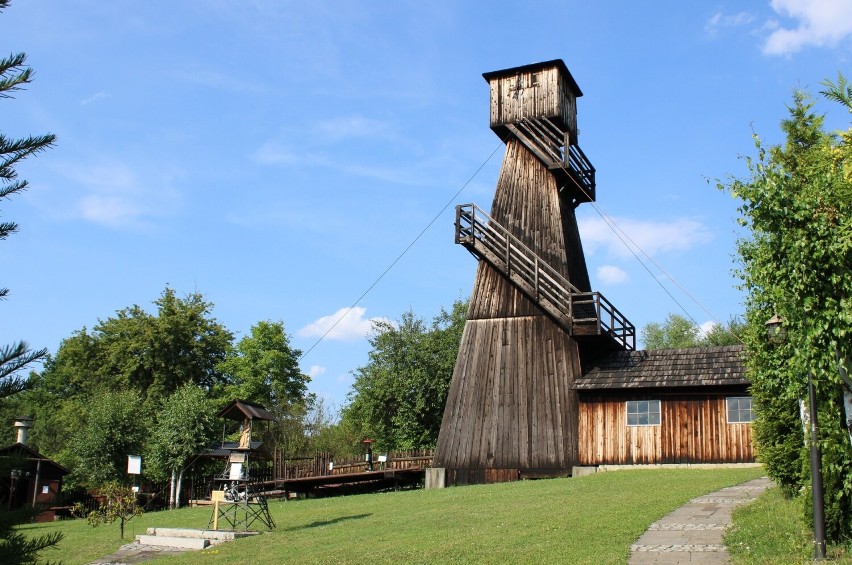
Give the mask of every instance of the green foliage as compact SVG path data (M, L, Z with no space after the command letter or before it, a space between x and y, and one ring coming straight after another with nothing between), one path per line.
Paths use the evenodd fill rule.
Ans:
M101 321L90 331L84 328L63 341L54 357L48 357L41 373L31 375L32 390L27 393L25 404L36 419L32 439L42 452L73 468L78 467L77 448L69 440L89 426L88 415L91 408L118 391L133 392L144 414L150 419L169 396L187 383L208 391L224 386L226 378L218 368L232 349L232 334L211 316L212 305L196 293L180 299L170 287L154 303L157 312L153 315L136 306L120 310L112 317ZM137 418L134 425L143 430L144 418Z
M20 138L10 138L0 133L0 201L22 192L28 187L28 181L19 178L15 167L24 159L52 146L56 137L50 134ZM17 374L30 364L44 357L47 353L46 349L32 351L24 340L14 344L0 347L0 400L27 389L28 381ZM12 97L10 93L18 90L31 81L32 71L26 64L26 56L23 52L0 58L0 99ZM5 221L0 223L0 241L18 231L18 223ZM9 288L0 288L0 300L9 295ZM0 1L0 12L8 6L8 1Z
M714 324L708 333L702 337L700 328L692 321L677 314L669 314L663 324L655 323L648 323L641 331L642 341L645 349L650 350L733 345L741 343L738 335L744 330L744 323L736 318L732 318L726 326L719 324Z
M203 390L194 385L187 383L167 398L156 415L146 450L147 469L146 474L156 479L167 478L171 472L181 470L201 449L206 448L215 437L217 422L215 417L216 411L214 405L206 396Z
M675 349L695 347L698 342L700 330L698 326L688 319L676 314L669 314L664 324L649 323L641 330L641 334L645 349Z
M241 399L259 403L269 408L280 405L284 406L295 403L303 403L307 395L307 385L311 378L301 372L298 363L301 351L290 348L290 339L285 331L283 322L260 321L252 327L249 334L239 341L236 348L217 366L218 370L229 377L228 382L220 387L223 391L216 394L226 401Z
M72 444L76 460L74 467L74 476L89 486L98 486L113 482L126 482L127 455L141 453L146 433L145 421L139 395L133 390L117 392L104 392L92 401L88 419L85 424L72 437Z
M780 124L786 138L783 145L767 147L759 137L754 135L757 157L745 159L750 173L747 179L732 179L718 186L740 200L740 223L751 232L738 242L742 287L746 292L747 327L742 336L749 352L746 362L759 414L755 427L759 458L766 464L767 472L789 492L798 491L810 481L798 411L798 400L806 397L807 374L811 373L817 390L826 503L826 528L829 539L838 540L852 538L852 448L843 424L841 401L842 386L836 357L852 359L852 231L852 130L834 133L824 131L824 118L813 111L813 103L805 93L795 92L788 119ZM769 343L764 323L776 313L783 319L787 339L782 343ZM842 76L837 85L825 81L832 98L851 108L847 84Z
M813 537L801 513L801 504L799 500L786 497L781 489L773 488L768 490L753 503L738 507L733 511L732 524L725 534L724 540L734 563L747 564L807 563L811 561L814 553ZM830 562L837 565L852 565L852 553L849 548L828 545L827 557Z
M143 514L143 510L137 503L136 494L131 487L123 485L117 482L107 482L100 490L100 495L104 498L97 509L85 514L85 508L79 503L72 509L72 513L79 516L85 515L87 522L93 527L118 521L120 525L120 539L124 539L124 532L126 523L133 518Z
M368 364L356 371L349 405L344 409L343 419L356 433L376 440L376 450L428 448L435 446L467 313L467 302L456 301L450 312L442 310L429 326L411 311L404 313L398 323L380 322L374 326L375 333L370 340L372 348Z
M38 562L39 554L44 550L55 546L62 538L61 534L51 534L27 540L14 526L28 521L34 516L30 509L12 512L2 508L0 512L0 556L10 565ZM27 181L18 178L16 167L22 160L53 145L56 136L50 134L17 138L11 138L0 133L0 200L4 200L24 191L28 185ZM0 402L28 389L30 384L28 380L19 376L21 371L47 355L47 349L31 350L24 340L14 344L0 347ZM32 80L32 70L26 66L26 54L14 53L0 59L0 99L12 97L11 93L19 90ZM2 221L0 225L0 240L4 240L19 229L16 222ZM0 300L9 295L9 288L0 288ZM9 0L0 0L0 11L8 7ZM0 468L2 476L9 477L8 469ZM6 265L6 268L19 268L22 266Z

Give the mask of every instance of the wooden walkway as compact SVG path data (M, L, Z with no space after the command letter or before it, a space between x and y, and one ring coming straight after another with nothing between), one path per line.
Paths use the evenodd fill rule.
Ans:
M398 488L417 484L425 478L425 469L387 469L372 471L274 480L259 483L263 493L268 496L283 495L291 493L316 494L352 489L357 490L372 490L382 488Z

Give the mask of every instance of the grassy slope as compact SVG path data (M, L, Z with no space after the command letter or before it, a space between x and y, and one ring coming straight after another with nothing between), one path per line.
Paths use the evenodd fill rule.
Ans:
M533 481L295 501L272 501L269 508L278 527L271 533L256 538L229 543L203 552L191 552L162 562L227 564L244 563L249 555L251 565L294 563L459 563L489 562L540 563L544 557L563 563L626 563L630 546L651 523L696 496L761 476L761 468L710 470L636 470L604 473L582 478ZM82 563L109 554L121 544L116 524L94 529L78 520L26 527L33 535L58 530L66 534L59 551L44 555L50 559L62 558L67 565ZM195 508L148 514L128 523L127 537L150 526L206 528L211 509Z
M797 499L791 500L785 499L779 488L771 488L752 504L736 509L733 518L733 525L725 535L725 540L734 563L751 565L762 564L769 565L807 563L812 562L813 550L813 535L811 529L804 522L802 512L803 502ZM829 547L827 554L835 565L852 565L852 554L841 547Z

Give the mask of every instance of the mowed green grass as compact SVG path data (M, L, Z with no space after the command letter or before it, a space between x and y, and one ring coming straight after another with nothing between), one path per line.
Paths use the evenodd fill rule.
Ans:
M785 499L779 487L770 488L753 503L736 509L733 516L733 526L726 532L725 541L734 562L738 564L751 565L803 564L812 562L814 550L812 529L805 523L801 499ZM849 548L838 546L828 546L827 556L834 565L852 565L852 555Z
M308 500L270 501L270 509L277 526L272 532L205 550L157 560L164 563L250 564L255 565L291 563L488 563L626 563L631 545L649 525L693 497L762 476L762 468L711 469L633 470L603 473L572 479L556 479L460 487L437 490L420 490ZM26 526L29 535L61 530L66 536L57 551L46 552L43 558L62 559L68 565L85 563L113 552L121 545L116 524L92 528L81 520ZM206 528L212 510L203 507L147 514L128 523L127 539L151 526Z

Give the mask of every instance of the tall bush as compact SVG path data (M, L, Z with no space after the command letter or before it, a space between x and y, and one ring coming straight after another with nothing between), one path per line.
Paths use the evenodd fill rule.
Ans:
M826 533L830 540L838 541L852 537L852 448L842 408L845 385L840 375L838 361L852 359L852 165L852 129L842 132L826 132L823 117L814 111L814 103L805 93L795 92L788 118L780 124L786 140L782 145L768 146L755 134L756 158L746 158L749 174L746 179L731 179L718 185L739 200L740 223L749 230L738 242L742 288L746 291L747 329L742 335L749 352L746 361L759 413L755 426L758 456L771 476L790 493L809 489L810 471L799 410L800 399L807 399L807 375L812 375L817 393L826 506ZM852 109L852 92L841 75L838 84L825 83L828 89L824 94ZM765 322L776 313L782 318L786 339L780 343L769 342ZM803 497L805 510L810 511L810 497Z

